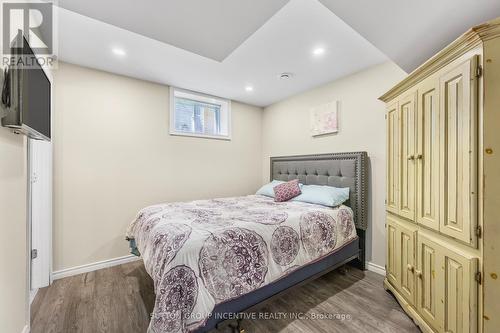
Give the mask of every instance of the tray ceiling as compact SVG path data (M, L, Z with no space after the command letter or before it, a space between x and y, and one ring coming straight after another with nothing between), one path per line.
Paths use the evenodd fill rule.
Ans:
M400 0L353 0L349 1L331 0L320 0L321 2L383 52L404 70L409 73L462 34L471 27L500 16L500 0L494 0Z
M58 5L63 8L115 26L186 50L219 61L224 59L280 9L286 4L288 0L216 0L209 1L203 0L115 0L59 0Z
M500 0L418 0L355 0L351 1L333 0L140 0L59 0L58 16L58 55L61 60L136 78L180 87L260 106L266 106L292 95L386 61L392 60L404 70L410 72L470 27L500 15ZM280 80L278 75L283 72L292 72L292 79Z
M260 106L266 106L292 95L374 65L387 61L386 56L316 0L291 0L222 61L217 61L194 52L169 44L63 8L58 11L58 46L60 60L127 76L180 87ZM293 79L283 80L278 77L281 72L293 72ZM113 53L113 47L123 50L126 55L120 56ZM313 50L321 46L325 51L320 55L314 55ZM250 93L244 89L248 86L254 87ZM232 29L230 24L226 29Z

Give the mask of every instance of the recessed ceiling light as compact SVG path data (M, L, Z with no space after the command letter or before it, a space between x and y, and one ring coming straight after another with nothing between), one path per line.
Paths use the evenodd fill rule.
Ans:
M254 88L251 86L246 86L245 89L247 92L252 92Z
M124 50L120 48L113 48L112 51L115 55L119 56L123 56L122 57L126 55L126 54L125 50Z
M313 51L313 54L317 56L320 55L324 54L325 53L325 49L321 47L317 47L319 48L315 48Z
M289 79L293 77L293 74L288 72L284 72L284 73L279 74L279 78L285 80Z

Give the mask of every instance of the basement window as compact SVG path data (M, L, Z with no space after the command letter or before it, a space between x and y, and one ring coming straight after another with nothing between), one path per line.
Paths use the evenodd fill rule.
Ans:
M176 135L231 140L231 104L229 100L172 87L170 89L170 135Z

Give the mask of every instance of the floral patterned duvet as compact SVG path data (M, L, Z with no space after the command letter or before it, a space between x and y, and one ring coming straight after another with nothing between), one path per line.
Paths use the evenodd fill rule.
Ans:
M156 333L190 331L204 325L216 305L238 297L281 278L299 267L329 254L356 238L352 210L346 206L332 208L294 201L278 203L267 197L256 195L250 196L154 205L141 210L128 229L127 236L134 239L141 254L147 271L153 279L156 297L155 305L148 331Z

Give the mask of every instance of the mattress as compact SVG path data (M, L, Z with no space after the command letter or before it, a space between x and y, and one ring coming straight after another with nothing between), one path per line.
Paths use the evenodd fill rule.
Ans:
M156 298L148 332L191 332L204 325L211 317L215 306L237 299L258 289L284 278L300 268L328 256L345 245L357 239L352 210L346 206L332 208L294 201L279 203L268 197L253 195L249 196L195 201L183 203L168 203L143 208L128 228L127 237L134 239L143 259L147 272L153 278Z

